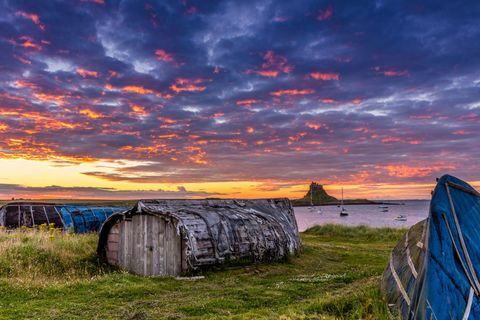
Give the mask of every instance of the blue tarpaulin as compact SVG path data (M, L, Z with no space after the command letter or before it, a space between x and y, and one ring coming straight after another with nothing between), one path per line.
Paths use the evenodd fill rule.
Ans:
M35 202L15 202L6 204L0 208L0 225L10 229L18 228L23 226L28 227L34 227L43 224L54 225L55 227L79 233L95 232L99 230L104 221L112 214L125 211L129 208L121 206L109 206L70 204L58 204Z
M432 196L429 215L428 219L411 228L393 251L382 282L382 288L389 304L403 319L416 319L420 320L435 319L480 319L480 195L475 189L465 182L452 176L446 175L439 179Z

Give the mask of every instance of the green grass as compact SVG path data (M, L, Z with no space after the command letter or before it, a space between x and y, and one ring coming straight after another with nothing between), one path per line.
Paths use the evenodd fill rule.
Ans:
M380 276L386 265L390 251L405 230L386 229L356 228L328 225L310 229L302 234L303 250L299 255L281 263L225 268L204 273L205 279L192 281L169 278L141 277L114 270L98 262L95 257L97 235L72 235L57 233L51 236L47 233L26 231L7 234L0 231L0 319L246 319L388 319L387 311L378 291Z

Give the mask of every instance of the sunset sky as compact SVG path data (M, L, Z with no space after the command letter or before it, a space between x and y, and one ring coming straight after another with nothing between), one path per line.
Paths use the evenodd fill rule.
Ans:
M347 198L364 197L375 199L428 198L436 177L449 172L480 187L480 2L476 1L163 1L120 1L98 0L62 1L2 1L0 8L0 198L88 198L287 197L302 196L312 180L323 183L331 194L338 196L343 185Z

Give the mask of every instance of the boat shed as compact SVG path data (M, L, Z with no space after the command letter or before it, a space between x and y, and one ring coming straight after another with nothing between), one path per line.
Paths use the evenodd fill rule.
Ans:
M53 225L57 228L71 231L78 233L97 232L100 228L102 224L110 215L127 210L127 207L115 206L82 205L72 204L59 204L39 202L11 202L0 207L0 225L8 229L13 229L21 227L28 227L30 228L44 224Z
M98 254L111 264L141 275L177 275L191 272L209 266L242 261L248 262L279 261L298 251L301 246L297 225L290 201L286 199L230 200L207 199L205 200L147 200L138 202L136 206L128 211L110 216L101 227L98 249Z

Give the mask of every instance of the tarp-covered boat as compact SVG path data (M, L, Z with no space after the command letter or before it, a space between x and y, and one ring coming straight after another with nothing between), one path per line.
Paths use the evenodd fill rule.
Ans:
M97 232L105 220L114 213L122 212L128 209L127 207L115 206L82 205L70 204L60 204L37 202L12 202L0 207L0 225L8 229L13 229L21 227L34 227L44 224L51 225L66 230L70 230L76 233Z
M451 176L446 175L439 179L431 200L429 218L413 226L393 250L382 280L382 289L391 310L403 319L425 320L430 319L480 319L480 193L464 181Z
M297 252L302 247L293 210L289 199L276 199L234 200L223 199L187 200L146 200L138 202L136 206L122 214L115 214L108 218L101 228L98 249L98 255L112 264L141 275L176 275L193 272L206 267L236 262L250 262L279 261Z

